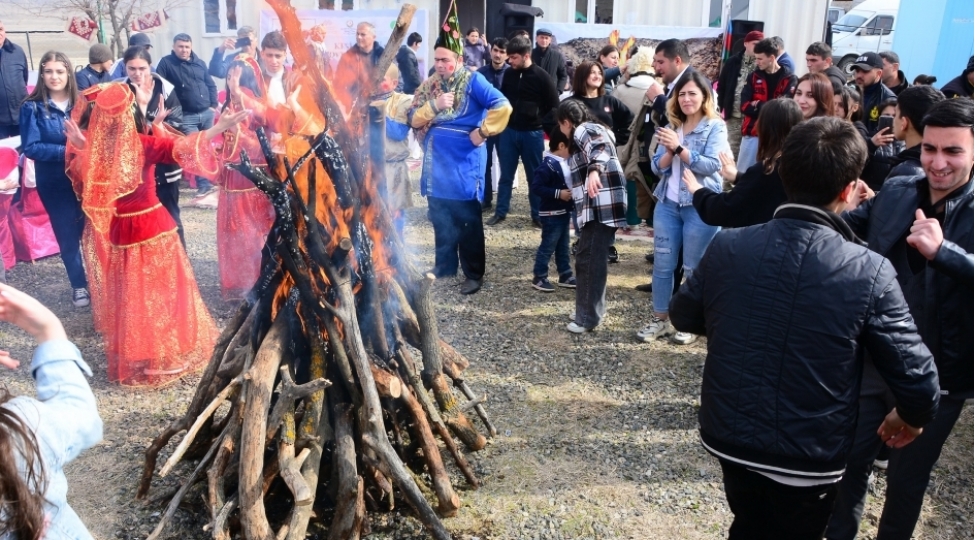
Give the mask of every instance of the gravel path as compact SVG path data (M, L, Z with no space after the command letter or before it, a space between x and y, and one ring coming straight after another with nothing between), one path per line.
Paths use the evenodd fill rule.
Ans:
M438 280L433 290L442 336L473 361L467 377L475 391L489 394L487 407L502 434L470 458L484 485L476 492L458 484L463 505L458 516L445 522L459 539L638 539L657 538L716 539L725 537L731 516L724 499L719 466L698 444L696 415L705 344L678 347L662 341L652 344L639 343L633 336L648 314L648 296L632 288L648 280L645 242L618 242L622 262L610 268L607 321L594 333L576 337L563 330L575 302L572 290L561 289L547 295L529 287L538 234L528 223L525 187L515 193L513 214L500 227L487 229L488 268L484 290L468 298L459 294L460 278ZM72 308L64 269L56 257L31 265L21 264L8 273L9 283L39 297L63 319L69 335L76 341L95 371L93 385L105 423L105 439L69 467L70 501L97 538L144 539L164 509L163 503L145 504L133 500L145 447L172 419L181 415L193 393L196 377L159 390L127 390L107 383L105 358L88 311ZM931 484L916 538L944 540L971 537L973 497L973 412L968 405L947 444ZM221 299L216 272L213 211L183 209L190 255L204 299L221 327L236 306ZM420 268L432 267L433 238L423 199L417 197L406 233ZM372 515L372 538L424 538L417 522L403 514ZM206 515L197 495L177 515L168 538L205 538ZM874 538L885 480L880 473L868 504L861 537ZM32 347L25 335L5 325L0 326L0 344L19 358L28 359ZM155 479L152 494L163 495L190 471L185 463L166 479ZM15 393L31 392L25 372L6 375L5 383ZM184 190L184 202L193 195Z

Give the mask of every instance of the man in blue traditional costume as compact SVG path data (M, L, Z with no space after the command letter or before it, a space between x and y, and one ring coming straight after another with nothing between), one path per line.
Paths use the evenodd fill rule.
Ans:
M428 212L435 233L435 264L432 272L438 277L454 276L460 266L466 278L460 290L461 294L474 294L482 287L485 268L485 250L481 203L485 188L486 139L504 130L512 109L507 99L481 74L463 69L461 60L463 52L462 36L457 23L456 6L452 5L435 46L434 63L436 73L419 86L408 114L410 124L416 131L425 151L421 179L421 193L428 198Z

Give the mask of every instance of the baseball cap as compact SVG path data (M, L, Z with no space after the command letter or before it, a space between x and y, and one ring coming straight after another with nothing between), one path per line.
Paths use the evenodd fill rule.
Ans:
M128 47L137 46L142 46L148 48L152 48L152 43L150 38L147 34L143 33L134 33L129 37L128 42Z
M747 33L743 41L746 43L755 41L759 41L764 39L764 33L761 31L754 30L756 31L751 31Z
M855 70L870 71L876 69L883 69L883 61L879 54L875 52L866 52L858 57L852 65L848 68L848 72L852 72Z

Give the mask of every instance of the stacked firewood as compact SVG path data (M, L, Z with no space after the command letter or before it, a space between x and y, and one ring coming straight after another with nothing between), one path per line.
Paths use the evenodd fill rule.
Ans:
M468 360L440 338L429 292L435 277L417 272L407 258L380 193L383 187L381 156L370 160L360 149L364 137L366 92L355 100L347 121L337 106L330 87L313 64L301 40L300 26L290 5L272 0L297 65L316 86L317 106L329 125L323 133L302 140L307 150L293 163L273 152L261 129L258 136L267 165L255 166L245 152L235 167L271 199L277 218L265 244L262 274L222 333L186 414L161 433L148 448L138 497L147 496L160 453L177 434L186 432L158 473L165 477L180 460L200 460L175 494L151 538L159 536L181 502L194 488L204 493L211 519L206 530L215 539L238 537L253 540L304 539L312 518L327 527L329 539L357 539L368 530L367 511L389 511L405 501L435 539L451 538L439 518L455 515L460 503L444 461L451 460L472 488L479 483L455 438L470 452L481 449L487 442L466 417L473 409L491 435L496 433L481 403L463 379ZM383 74L408 29L415 7L405 6L376 73Z

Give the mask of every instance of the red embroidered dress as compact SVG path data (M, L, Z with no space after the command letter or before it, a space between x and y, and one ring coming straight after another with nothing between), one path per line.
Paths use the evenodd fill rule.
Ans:
M177 164L204 174L215 173L215 160L201 133L179 138L166 138L143 135L137 132L133 112L134 96L125 84L112 84L99 94L89 122L86 149L70 148L68 170L80 176L83 209L91 221L91 234L87 236L86 259L95 262L88 268L99 288L92 291L96 314L96 326L105 339L109 380L128 386L159 386L196 371L208 361L217 336L216 327L201 298L189 260L179 241L176 224L155 195L154 166L159 163Z

